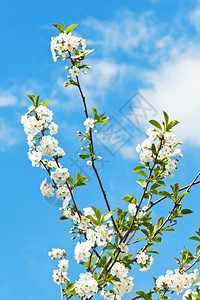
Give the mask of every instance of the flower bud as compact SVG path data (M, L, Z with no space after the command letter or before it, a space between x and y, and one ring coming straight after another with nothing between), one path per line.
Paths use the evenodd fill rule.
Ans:
M69 83L68 82L64 82L63 87L65 87L69 86Z
M87 165L90 166L92 165L92 161L90 159L88 162L87 160Z

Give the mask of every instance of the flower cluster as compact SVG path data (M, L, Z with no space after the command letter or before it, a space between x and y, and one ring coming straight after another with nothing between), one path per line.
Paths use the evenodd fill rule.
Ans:
M183 271L181 272L177 269L176 268L174 272L171 270L167 270L166 274L164 277L163 275L159 276L157 280L156 281L156 286L161 289L162 288L165 286L169 287L170 288L178 294L180 294L182 293L184 289L189 289L194 282L195 282L198 275L199 274L197 269L193 270L192 272L188 274L188 273Z
M49 256L52 257L51 259L59 258L60 260L58 264L59 269L54 270L53 273L52 278L53 276L53 280L57 285L63 284L65 279L68 280L67 275L68 265L69 261L65 259L66 255L65 250L62 250L58 248L57 249L53 248L52 251L49 252Z
M152 255L148 256L145 252L142 251L136 255L136 260L138 264L142 267L140 270L141 271L147 271L149 270L151 265L153 264L154 260L153 256Z
M79 264L80 259L81 260L85 262L87 262L87 261L90 256L90 250L92 246L92 243L89 241L84 241L86 242L81 242L83 243L78 242L75 247L74 254L75 254L75 258Z
M105 246L109 243L110 243L112 238L114 234L112 229L110 230L109 231L106 225L99 225L101 226L97 226L93 229L89 228L86 230L86 236L87 240L86 241L81 243L79 242L76 244L75 249L75 258L77 261L78 262L81 260L85 262L89 259L90 255L90 250L95 244L99 246ZM88 220L87 217L86 220ZM82 216L81 219L83 218ZM80 229L80 224L79 227Z
M75 291L79 296L89 298L93 296L94 294L98 292L98 284L96 280L95 280L90 272L86 272L88 273L82 273L79 275L80 279L75 283Z
M137 210L137 205L132 203L130 203L128 207L128 210L131 215L136 216ZM141 210L140 208L139 214L137 215L137 219L142 219L146 214L147 206L143 206Z
M149 128L146 133L149 137L142 142L142 144L137 146L136 149L137 152L140 152L140 159L145 163L149 163L153 161L155 157L156 157L158 161L159 161L164 165L164 169L161 168L160 170L162 174L162 178L167 176L171 177L173 176L172 171L177 168L177 165L178 161L177 157L181 157L183 156L180 149L178 148L174 149L176 146L182 144L182 142L177 142L176 139L176 135L172 133L172 131L171 130L167 132L162 133L157 130L153 128ZM156 143L157 141L157 145L156 147Z
M53 115L52 111L45 106L41 104L36 107L35 106L31 106L26 114L22 116L21 121L24 127L24 130L27 135L27 141L30 148L29 149L28 156L31 161L33 166L45 168L48 172L52 180L52 183L48 183L46 178L42 183L40 188L43 196L52 197L54 196L54 191L56 188L56 197L64 201L64 205L67 206L71 197L69 190L66 185L66 181L69 177L69 173L67 168L62 168L61 164L57 161L65 155L64 150L58 146L58 141L52 135L56 134L58 130L58 125L52 121ZM46 132L49 132L49 135L45 135Z
M84 122L84 126L86 126L86 133L88 133L91 128L94 128L95 124L95 120L92 118L87 118Z
M107 226L105 225L99 225L101 226L97 226L93 229L88 229L86 233L88 241L89 239L94 246L95 242L98 246L106 246L111 240L114 234L113 230L108 230Z
M55 62L59 59L61 58L64 59L69 55L69 52L74 54L74 57L71 58L76 58L84 55L85 50L86 46L85 40L80 37L73 36L70 31L68 34L64 32L62 34L61 32L58 36L54 37L51 38L51 50L53 59Z
M133 280L134 278L130 276L128 278L128 272L129 272L122 263L118 262L116 262L111 270L111 274L119 279L119 281L116 281L113 291L107 291L103 289L101 292L101 295L106 299L112 299L112 300L116 299L120 300L124 295L126 293L128 293L132 291L134 284L133 285Z
M192 295L197 295L197 291L193 291L190 289L186 290L186 291L183 296L182 299L184 300L188 300L189 294L191 296L191 300L196 300L196 297Z

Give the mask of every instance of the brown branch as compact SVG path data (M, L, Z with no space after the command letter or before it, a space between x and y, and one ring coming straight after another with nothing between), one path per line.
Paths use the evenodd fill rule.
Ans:
M94 159L95 158L91 157L92 163L92 167L95 173L101 190L107 207L109 212L111 210L107 197L106 193L103 187L103 185L97 170L95 166ZM89 117L87 107L86 100L82 90L78 76L76 76L77 84L77 86L79 90L83 103L84 107L84 111L87 118ZM90 128L90 140L92 148L92 152L94 152L94 145L93 140L92 131ZM115 229L121 238L121 235L118 229L114 219L112 215L111 218L111 219ZM74 65L73 59L71 58L71 54L68 50L69 55L71 59L72 65Z

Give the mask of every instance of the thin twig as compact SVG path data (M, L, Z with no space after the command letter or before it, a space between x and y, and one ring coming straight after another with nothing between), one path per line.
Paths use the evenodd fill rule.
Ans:
M186 272L192 268L200 258L200 254L199 254L191 265L188 265L190 266L183 271Z
M108 201L106 193L103 187L103 185L97 170L95 166L94 159L95 158L91 157L92 163L92 167L95 173L101 190L107 207L109 212L111 209L111 208ZM87 107L86 100L82 90L78 76L76 76L77 84L77 86L80 92L84 107L84 111L87 118L89 117ZM90 140L92 148L92 152L94 152L94 145L93 140L92 131L90 128ZM111 218L111 219L115 229L121 238L121 235L118 229L114 219L112 215ZM74 63L72 59L71 60L73 65L74 65ZM70 53L70 57L71 59L71 54Z

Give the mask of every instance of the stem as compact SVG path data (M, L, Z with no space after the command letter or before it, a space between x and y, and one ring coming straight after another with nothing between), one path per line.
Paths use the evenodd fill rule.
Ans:
M191 265L188 265L190 266L183 271L186 272L192 268L196 263L199 259L200 258L200 254L199 254Z
M150 182L151 176L154 168L157 163L157 160L159 152L162 146L163 140L165 138L161 137L161 140L159 145L158 150L155 157L154 162L151 168L150 167L149 177L148 175L147 183L145 187L139 203L137 207L136 216L139 210L145 195L149 184ZM122 238L125 242L128 237L135 223L135 221L133 220L129 228Z
M97 170L95 166L94 159L95 158L91 157L92 163L92 167L95 173L101 190L107 207L109 212L111 210L107 197L106 193L103 187L103 185ZM76 76L77 84L77 86L80 92L84 107L84 111L86 116L87 119L89 115L88 114L87 106L85 97L82 90L78 76ZM92 131L90 128L90 140L92 148L92 152L94 152L94 145L93 140ZM111 218L111 219L115 229L121 238L121 235L118 229L114 219L112 215ZM74 63L72 59L71 60L73 66L74 64ZM71 58L71 53L70 56Z
M198 176L195 177L195 181L194 179L191 185L191 183L179 189L179 193L181 191L189 188L189 190L192 186L200 183L200 180L196 181L196 180L199 176L199 174L198 172ZM147 211L155 205L168 197L164 196L162 197L151 204L147 209ZM173 195L173 193L170 193L170 195ZM188 192L190 191L188 190L187 190Z

